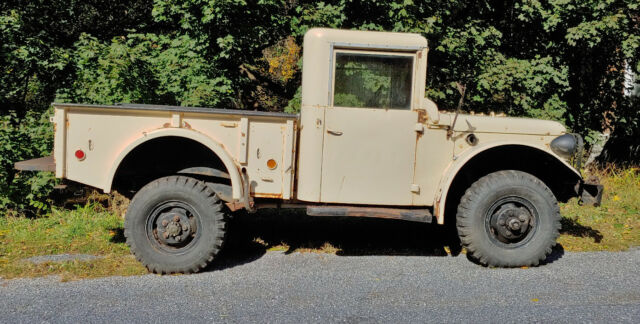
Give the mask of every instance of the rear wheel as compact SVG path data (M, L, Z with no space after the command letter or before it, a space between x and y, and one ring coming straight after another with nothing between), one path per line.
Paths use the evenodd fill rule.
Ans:
M141 189L134 197L128 209L125 220L125 234L129 247L139 261L143 263L150 271L157 273L190 273L199 271L207 266L214 258L223 244L225 233L225 216L223 203L204 182L186 176L170 176L153 181Z
M556 198L547 186L537 178L527 173L519 171L499 171L483 177L474 183L465 193L461 199L457 213L457 227L461 242L471 257L488 266L509 267L538 265L551 251L559 234L560 224L560 213Z

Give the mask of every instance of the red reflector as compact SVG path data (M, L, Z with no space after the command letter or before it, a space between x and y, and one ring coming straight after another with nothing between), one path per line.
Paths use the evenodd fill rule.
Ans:
M78 149L75 153L76 158L79 160L84 160L86 156L84 152L85 151L79 150Z

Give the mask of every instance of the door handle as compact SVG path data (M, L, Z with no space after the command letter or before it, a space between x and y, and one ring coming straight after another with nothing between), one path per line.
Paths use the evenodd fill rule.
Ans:
M336 131L328 129L327 128L327 133L332 135L339 136L343 134L344 133L340 131Z

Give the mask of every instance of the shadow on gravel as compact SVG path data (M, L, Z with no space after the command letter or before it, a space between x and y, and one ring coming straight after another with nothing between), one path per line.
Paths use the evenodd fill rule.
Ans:
M546 260L541 263L541 265L550 264L560 259L564 256L565 252L564 248L561 244L557 243L554 247L550 255L547 256Z
M541 262L540 262L539 266L550 264L560 259L564 256L565 252L564 248L561 244L557 243L552 249L552 251L546 258L546 259ZM480 266L484 266L475 258L467 254L466 256L469 261L475 264Z
M217 259L208 270L220 270L251 262L260 258L269 250L281 250L287 253L310 251L325 252L343 256L386 255L435 256L460 255L460 245L455 229L443 226L395 220L351 217L309 217L302 211L262 210L255 214L237 214L228 223L226 244Z

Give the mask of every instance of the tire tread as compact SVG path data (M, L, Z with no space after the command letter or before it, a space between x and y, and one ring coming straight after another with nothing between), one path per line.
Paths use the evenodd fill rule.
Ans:
M134 197L131 202L125 218L125 226L124 235L128 246L139 262L140 262L151 272L159 274L182 273L193 273L198 272L207 267L214 259L220 250L225 240L226 234L226 228L225 223L227 215L224 211L223 204L212 189L204 182L190 177L182 176L168 176L152 181L141 189ZM154 192L163 188L171 188L173 187L181 187L192 192L196 195L200 196L206 200L207 215L202 215L202 217L213 217L217 231L215 237L207 238L203 236L201 239L210 240L208 247L204 253L199 254L197 259L190 263L179 266L173 266L161 265L146 259L144 251L139 247L131 230L135 218L144 213L138 211L147 193Z
M531 266L536 266L545 260L548 255L552 252L552 248L555 244L561 227L560 218L560 210L553 192L540 180L532 175L524 172L512 170L505 170L492 173L481 178L472 184L466 191L462 197L458 206L456 219L457 223L457 229L462 246L466 249L469 256L485 266L506 267ZM552 201L553 208L551 209L552 227L551 233L542 237L547 241L542 245L545 247L534 253L525 261L520 263L510 260L498 257L486 250L477 241L477 235L473 235L478 229L474 227L474 215L473 211L477 208L477 203L482 200L480 197L489 192L494 188L503 184L507 179L511 179L520 183L525 186L532 186L542 190L546 199Z

